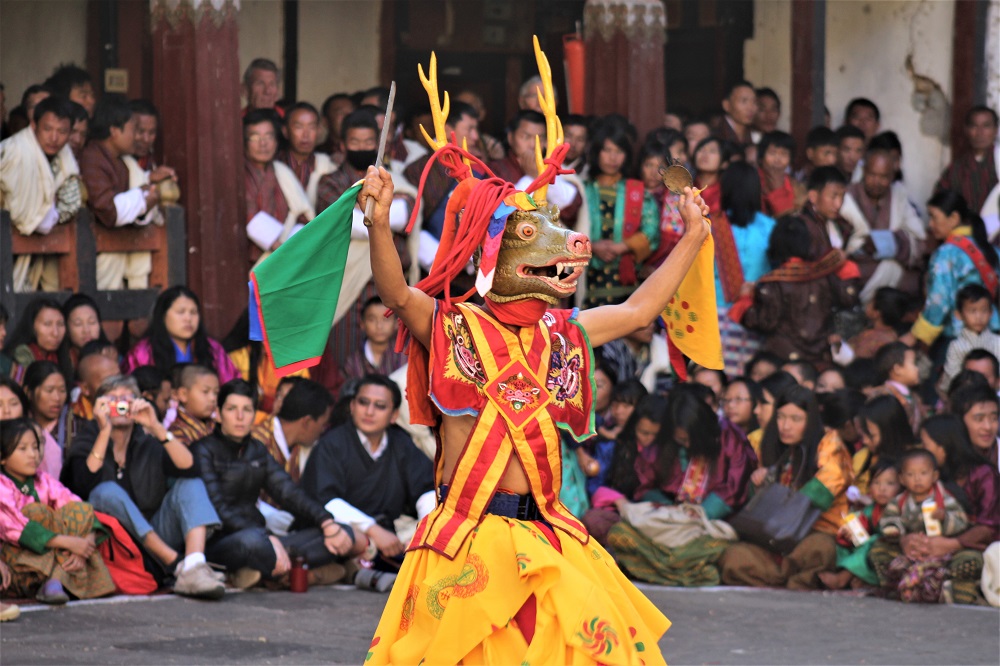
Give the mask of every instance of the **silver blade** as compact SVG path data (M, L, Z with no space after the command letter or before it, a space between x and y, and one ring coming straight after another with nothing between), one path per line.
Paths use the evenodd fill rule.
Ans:
M391 85L380 138L378 150L374 167L379 168L382 166L391 122L390 122L396 90L396 85L394 80ZM374 199L369 198L365 207L365 217L370 225L372 222L371 217L374 205Z

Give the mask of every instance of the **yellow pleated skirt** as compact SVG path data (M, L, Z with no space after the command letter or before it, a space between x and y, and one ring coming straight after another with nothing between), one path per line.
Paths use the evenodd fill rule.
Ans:
M424 548L407 553L365 660L365 664L429 665L448 664L562 665L567 664L664 664L657 642L671 623L620 571L612 558L593 538L585 545L564 534L559 535L562 553L534 523L487 514L453 560ZM513 618L533 593L536 599L536 622L530 646Z

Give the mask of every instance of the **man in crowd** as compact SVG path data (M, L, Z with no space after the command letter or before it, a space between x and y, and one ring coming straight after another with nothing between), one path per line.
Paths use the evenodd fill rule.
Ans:
M493 159L501 159L504 155L504 148L502 143L497 139L481 131L479 131L479 139L475 144L470 140L469 145L469 151L485 161ZM454 96L453 101L460 101L470 105L475 109L480 126L482 126L486 118L488 111L482 97L473 90L467 89Z
M781 111L781 102L776 92L772 88L764 87L756 90L757 111L753 123L753 131L758 137L777 129Z
M245 71L242 84L242 91L247 101L247 105L243 110L244 116L251 111L259 109L274 110L279 116L284 117L284 110L277 105L279 92L279 71L277 65L271 60L264 58L256 58L250 64Z
M860 247L853 257L859 267L864 285L859 297L863 303L868 303L880 287L900 287L908 270L913 273L907 284L919 286L919 277L915 269L923 254L923 242L926 238L924 224L908 199L905 188L893 186L897 163L891 154L884 150L869 150L864 161L862 181L848 185L840 213L854 228L854 234Z
M975 106L967 112L965 119L965 130L968 143L968 149L956 157L950 165L945 169L936 185L936 190L951 189L960 191L972 211L980 212L988 196L998 184L998 161L1000 150L997 143L998 129L998 116L994 110L985 106Z
M329 392L321 385L311 380L301 379L292 384L276 415L269 416L253 428L252 436L263 443L270 453L297 484L315 444L328 425L333 410L333 399Z
M54 71L52 75L44 82L44 86L52 93L79 104L85 108L89 116L93 116L95 112L96 100L94 89L90 76L84 69L72 64L62 65Z
M277 151L279 131L278 124L279 118L272 109L259 108L251 111L243 117L245 160L244 174L247 217L247 235L252 244L250 257L253 262L261 257L263 252L274 250L301 227L297 226L307 223L315 217L315 213L301 184L293 171L281 161L275 159Z
M858 128L863 132L866 145L879 131L880 125L880 111L877 105L869 99L860 97L851 100L845 110L844 123Z
M300 481L302 490L325 505L337 499L335 517L338 522L351 522L355 529L365 532L386 561L401 558L406 546L397 535L394 524L399 517L405 515L419 519L431 511L436 504L432 463L414 444L404 431L394 425L402 399L398 386L383 375L369 375L362 379L350 404L351 420L322 437L311 454Z
M751 128L757 114L757 96L754 87L748 81L740 81L731 86L726 97L722 103L724 114L721 121L715 129L717 135L724 139L732 142L743 148L752 145Z
M35 107L38 103L52 95L52 91L47 86L40 84L35 84L28 87L22 95L21 106L26 114L30 122L33 117L33 112Z
M574 170L577 176L582 179L587 177L586 153L589 137L589 132L586 117L576 114L571 114L563 121L564 137L569 146L569 150L564 163L565 168Z
M863 131L853 125L845 124L836 131L838 144L837 155L837 167L849 182L855 182L861 179L861 164L867 142Z
M74 417L74 432L78 432L83 428L84 423L94 418L93 410L99 388L105 380L120 373L117 362L104 353L95 345L90 348L89 344L81 353L81 357L77 366L78 385L80 390L76 400L71 403L71 407Z
M404 117L404 108L398 95L394 101L394 107L390 118L384 118L384 111L388 105L389 89L384 87L374 87L365 92L361 100L360 107L369 106L376 108L376 119L378 126L378 131L381 132L383 123L390 122L390 132L384 159L386 168L392 172L395 178L402 177L403 171L408 165L428 152L427 146L405 138L397 118Z
M328 154L316 151L320 118L316 108L307 102L298 102L286 112L283 133L287 142L287 148L280 150L277 158L291 169L306 192L309 203L315 210L318 184L322 177L337 170L337 166Z
M158 134L159 114L155 106L147 100L140 99L129 102L129 106L132 111L135 124L135 133L134 150L131 155L124 155L122 159L129 171L129 188L141 187L150 183L150 176L157 168L153 154L153 148ZM163 215L157 206L153 206L140 220L140 224L152 222L163 225Z
M349 95L345 93L335 93L325 100L321 108L323 123L327 133L326 140L318 147L319 151L328 154L335 164L339 166L344 160L344 151L341 139L341 126L345 117L355 110L355 106Z
M62 97L47 96L34 107L31 125L0 143L0 207L9 211L14 227L23 235L50 233L57 223L70 221L82 205L79 169L68 143L70 135L72 108ZM13 275L14 290L20 292L37 290L54 291L59 288L57 260L53 257L36 257L23 255L16 258Z
M86 109L76 102L69 102L72 112L72 124L69 142L70 147L75 158L79 160L87 141L89 132L90 118L86 111Z
M176 175L169 167L159 167L149 174L147 184L132 184L124 157L133 154L135 147L135 120L131 109L125 99L117 95L106 95L95 110L91 131L91 142L84 148L80 161L80 170L89 195L88 204L98 222L111 229L134 224L142 225L152 221L145 215L159 203L158 183ZM122 289L126 282L130 290L147 288L151 265L150 252L106 252L97 254L97 289L102 290Z

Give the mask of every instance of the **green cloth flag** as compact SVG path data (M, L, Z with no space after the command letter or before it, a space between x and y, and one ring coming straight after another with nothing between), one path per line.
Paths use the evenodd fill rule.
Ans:
M283 376L318 364L327 343L341 290L351 237L353 211L358 193L363 186L359 183L347 190L342 196L252 270L250 281L250 339L262 341L274 362L277 375Z

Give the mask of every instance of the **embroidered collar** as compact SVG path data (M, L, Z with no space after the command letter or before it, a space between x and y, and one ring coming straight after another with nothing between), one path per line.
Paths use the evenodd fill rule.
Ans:
M29 477L22 481L17 479L8 473L6 469L3 469L3 475L12 481L17 489L24 495L34 497L37 502L38 500L38 496L35 487L35 477Z

